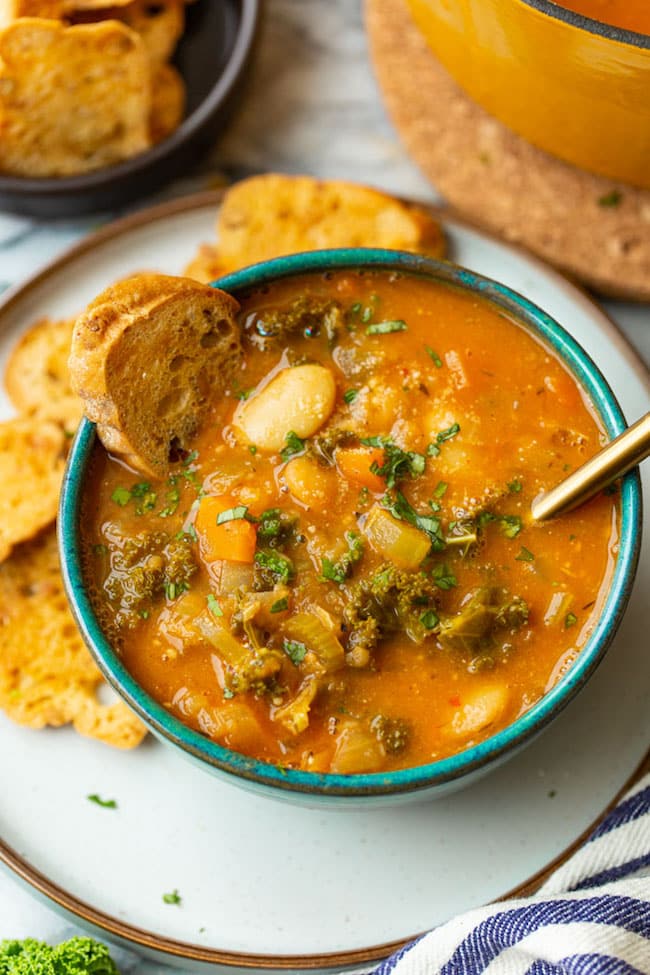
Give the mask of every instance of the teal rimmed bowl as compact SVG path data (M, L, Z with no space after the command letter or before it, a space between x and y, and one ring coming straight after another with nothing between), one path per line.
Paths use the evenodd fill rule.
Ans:
M226 780L261 794L305 803L330 802L345 808L372 803L392 803L439 795L469 783L508 758L546 727L582 688L598 666L614 636L628 602L639 555L641 535L641 490L638 472L629 473L622 482L619 551L606 602L589 641L557 684L512 724L481 743L445 759L403 770L347 776L288 770L230 751L183 724L145 692L129 673L101 630L84 583L80 553L79 521L86 476L96 436L94 424L84 419L74 440L64 478L59 515L59 545L64 582L72 611L85 641L104 676L156 736L202 767ZM456 287L489 300L553 348L569 368L593 406L610 438L619 435L627 425L613 392L591 358L564 329L531 301L501 284L466 269L413 254L395 251L352 248L306 253L272 260L232 273L213 284L237 297L282 278L337 270L374 269L413 274Z

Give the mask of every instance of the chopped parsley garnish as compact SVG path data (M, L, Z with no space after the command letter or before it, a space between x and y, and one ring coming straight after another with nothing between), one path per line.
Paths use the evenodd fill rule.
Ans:
M522 546L519 553L515 558L516 560L521 561L531 562L535 560L535 556L530 550L523 546Z
M286 654L294 665L297 666L304 660L307 650L306 646L301 642L293 640L284 639L283 644L283 649Z
M282 449L281 454L282 459L286 462L292 457L303 452L305 448L305 443L295 432L291 431L286 434L286 446Z
M132 495L129 489L122 487L117 487L113 492L110 499L120 506L123 507L127 505L131 499Z
M419 621L425 628L430 630L435 628L439 622L439 618L434 610L428 610L419 617Z
M449 570L446 564L440 564L435 566L432 572L432 576L436 586L443 591L447 591L457 586L457 580L452 570Z
M394 496L386 495L382 500L383 505L395 518L408 522L426 533L431 538L433 550L439 551L445 548L445 541L441 531L441 524L439 519L433 516L418 514L401 492L397 491Z
M510 493L517 493L521 492L522 488L522 484L520 480L514 479L512 482L508 482L507 486Z
M365 323L370 322L373 314L373 310L370 306L366 306L363 310L361 317L362 322Z
M257 532L258 540L267 540L270 548L278 548L287 542L296 524L296 517L278 508L272 508L263 511L257 520L258 527ZM248 519L252 520L250 514Z
M109 551L107 546L103 543L99 543L92 546L93 554L101 556L107 556Z
M176 905L180 905L182 900L177 889L173 891L162 895L162 899L165 904Z
M208 608L212 614L216 617L223 617L223 611L220 606L214 594L210 593L207 596L207 604Z
M112 809L117 809L117 803L115 799L106 800L102 799L98 794L89 794L86 798L91 802L103 808Z
M198 450L192 450L183 461L183 466L187 467L191 465L195 460L197 460L199 455Z
M159 516L165 518L173 515L176 511L180 501L180 493L178 489L175 485L166 493L166 506L159 512Z
M238 389L234 392L234 396L238 399L242 401L248 400L254 391L254 387L251 388L243 389Z
M449 428L438 433L436 437L436 442L440 444L452 438L457 435L460 431L460 426L457 422L452 424Z
M500 519L502 532L507 538L514 539L519 534L522 529L522 522L520 517L515 515L503 515Z
M168 600L174 600L184 592L189 590L189 584L185 581L178 582L174 581L166 581L164 584L164 589L165 595Z
M564 623L565 629L571 628L573 626L577 623L577 617L574 613L570 612L565 615Z
M147 511L151 511L155 507L157 495L152 491L149 482L138 482L130 488L118 487L112 492L111 499L120 506L124 507L133 499L137 501L135 509L137 515L142 515Z
M224 699L228 700L233 699L235 695L233 691L229 688L228 687L224 687L223 691L223 695Z
M482 531L489 522L499 522L501 531L507 538L514 539L522 529L523 525L520 517L515 515L498 515L488 511L484 511L479 514L477 521L478 529Z
M286 584L292 577L294 573L294 569L293 564L289 558L277 551L260 551L255 554L255 561L262 569L266 570L273 576L275 580Z
M348 545L348 552L343 555L336 563L327 558L323 558L322 563L321 576L321 580L334 582L340 585L343 584L350 574L353 566L362 557L364 549L363 542L356 532L348 532L345 537Z
M249 452L254 456L257 452L257 448L254 444L250 444L248 448Z
M375 460L370 467L371 472L385 479L387 488L391 489L401 480L407 476L416 477L424 472L426 459L424 455L416 452L404 451L387 438L377 437L361 438L360 442L366 446L381 447L384 451L384 462L380 466Z
M348 404L353 403L356 399L359 393L359 389L351 388L346 390L343 396L344 401Z
M430 457L436 457L440 455L440 447L433 443L431 443L427 446L426 455Z
M150 615L150 610L146 609L139 609L138 612L138 616L144 620L148 619Z
M432 348L425 344L425 349L427 353L432 360L436 368L442 368L443 363L440 357Z
M279 613L288 610L288 597L282 597L276 601L271 605L270 612L273 614Z
M407 330L406 322L402 320L387 320L369 325L366 329L366 335L381 335L404 331Z
M601 196L598 200L599 206L607 208L616 207L622 202L622 194L619 190L615 189Z
M446 492L448 488L448 482L440 481L437 485L433 492L433 496L438 499L442 498Z
M227 509L217 515L216 525L221 525L228 522L236 520L242 520L247 518L248 510L247 506L242 505Z

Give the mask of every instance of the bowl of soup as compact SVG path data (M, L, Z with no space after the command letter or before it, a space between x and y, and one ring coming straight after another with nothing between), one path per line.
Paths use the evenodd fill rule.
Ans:
M434 54L468 94L485 109L527 140L563 160L595 174L650 189L648 154L650 136L650 5L644 0L457 0L407 0L412 13Z
M640 542L640 489L637 474L560 519L534 524L530 503L624 429L625 420L603 376L577 343L539 308L504 286L459 267L400 252L345 248L281 258L230 274L216 284L238 300L243 352L239 367L217 395L192 447L163 482L142 478L105 451L89 421L82 421L66 471L60 514L61 557L68 596L85 640L105 676L157 736L220 777L266 794L313 802L385 802L438 794L476 778L518 750L554 718L589 679L613 637L629 596Z

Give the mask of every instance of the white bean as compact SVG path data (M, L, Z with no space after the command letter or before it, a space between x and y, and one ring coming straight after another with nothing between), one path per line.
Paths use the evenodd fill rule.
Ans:
M502 685L496 685L468 694L465 698L463 705L457 711L452 719L450 729L453 734L460 737L468 737L482 731L501 718L508 704L509 696L507 688Z
M262 390L237 408L233 422L249 441L261 449L274 452L280 450L285 444L287 434L293 432L302 438L310 437L325 423L333 411L336 393L334 378L329 369L317 364L305 364L283 370Z

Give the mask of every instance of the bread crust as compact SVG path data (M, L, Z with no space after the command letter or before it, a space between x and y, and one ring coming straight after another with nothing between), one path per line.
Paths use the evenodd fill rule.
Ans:
M171 450L187 450L216 390L224 385L241 356L240 332L235 316L240 305L230 295L189 279L153 274L143 274L119 282L98 296L75 323L69 366L73 390L82 398L86 415L97 424L98 433L106 449L122 458L132 468L149 477L162 478L169 474Z

